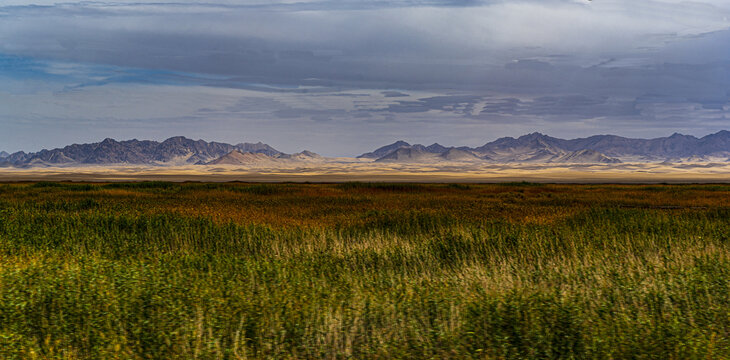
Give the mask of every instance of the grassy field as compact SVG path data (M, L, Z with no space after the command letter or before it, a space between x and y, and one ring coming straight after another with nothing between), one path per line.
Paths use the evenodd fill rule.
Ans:
M479 185L435 184L178 184L153 182L101 184L0 184L0 358L128 359L363 358L566 358L707 359L730 358L730 185L542 185L526 183Z

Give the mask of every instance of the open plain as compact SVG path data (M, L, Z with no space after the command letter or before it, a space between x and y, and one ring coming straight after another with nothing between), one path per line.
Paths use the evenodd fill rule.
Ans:
M64 183L0 183L0 358L57 359L93 358L118 359L373 358L623 358L710 359L730 357L730 186L723 184L690 185L548 184L517 182L498 184L453 184L373 183L306 184L127 182Z
M197 181L224 182L233 181L256 182L346 182L350 181L407 182L463 182L467 183L523 181L557 183L700 183L730 182L730 162L662 163L582 164L496 164L465 162L444 162L431 164L415 163L385 163L349 158L334 158L315 162L303 162L251 165L220 165L152 166L138 165L98 166L94 165L20 168L10 167L0 169L0 181Z

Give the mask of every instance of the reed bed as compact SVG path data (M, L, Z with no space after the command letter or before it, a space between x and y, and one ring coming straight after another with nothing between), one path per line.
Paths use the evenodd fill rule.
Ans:
M548 185L524 183L496 184L227 184L145 182L100 184L54 183L0 184L0 358L78 359L421 358L709 359L730 357L730 185Z

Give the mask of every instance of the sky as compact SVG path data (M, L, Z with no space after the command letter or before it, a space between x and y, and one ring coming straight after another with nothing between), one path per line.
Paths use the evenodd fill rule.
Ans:
M0 1L0 151L32 151L111 138L161 140L173 136L233 143L262 141L286 153L306 149L330 156L353 156L401 139L414 143L477 146L507 135L514 137L535 131L566 139L603 133L648 138L680 133L701 136L730 128L730 3L726 0L512 0L183 0L66 2L62 0Z

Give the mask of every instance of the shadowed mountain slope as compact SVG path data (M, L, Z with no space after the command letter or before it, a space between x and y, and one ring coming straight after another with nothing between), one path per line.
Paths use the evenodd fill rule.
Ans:
M75 144L60 148L32 153L18 152L3 158L1 162L6 166L29 166L81 164L199 164L208 162L230 153L235 150L249 153L264 154L268 156L279 156L281 152L263 143L242 143L235 145L216 142L208 142L201 140L194 140L179 136L170 138L161 142L145 140L136 140L118 141L108 138L98 143L82 144Z
M428 152L420 148L416 147L402 147L396 149L375 161L382 162L425 162L434 161L437 159L437 155Z
M274 162L275 159L265 154L260 153L242 152L238 150L234 150L229 153L205 164L208 165L246 165L267 163Z
M358 158L367 158L376 159L381 158L389 154L395 150L402 148L410 148L411 146L410 144L404 141L397 141L395 143L381 147L371 152L360 155Z
M437 143L427 146L416 144L412 145L401 140L357 157L382 162L477 162L482 161L496 163L607 163L630 162L677 162L730 161L730 131L723 130L700 138L676 133L667 137L648 139L627 138L613 135L600 135L567 140L536 133L524 135L517 138L504 137L475 148L465 147L446 147ZM178 136L161 141L135 140L118 141L108 138L96 143L70 145L65 147L31 153L21 151L10 154L0 151L0 166L26 167L30 166L136 164L161 165L213 164L215 160L237 163L239 155L231 153L265 155L271 160L306 161L322 161L322 157L309 151L293 154L285 154L264 143L240 143L235 145L217 142L209 142Z
M411 145L403 140L360 156L364 158L374 158L380 160L413 162L423 158L431 161L433 157L422 155L408 155L407 149L413 149L429 154L447 154L442 159L458 161L471 159L470 155L488 161L503 163L525 162L530 163L615 163L623 161L704 161L730 158L730 131L722 131L700 138L688 135L674 134L668 137L649 139L636 139L610 135L599 135L568 140L552 137L539 133L528 134L518 138L504 137L476 148L462 147L453 147L449 148L436 144L426 147L422 145ZM458 156L449 152L455 149L461 150Z

